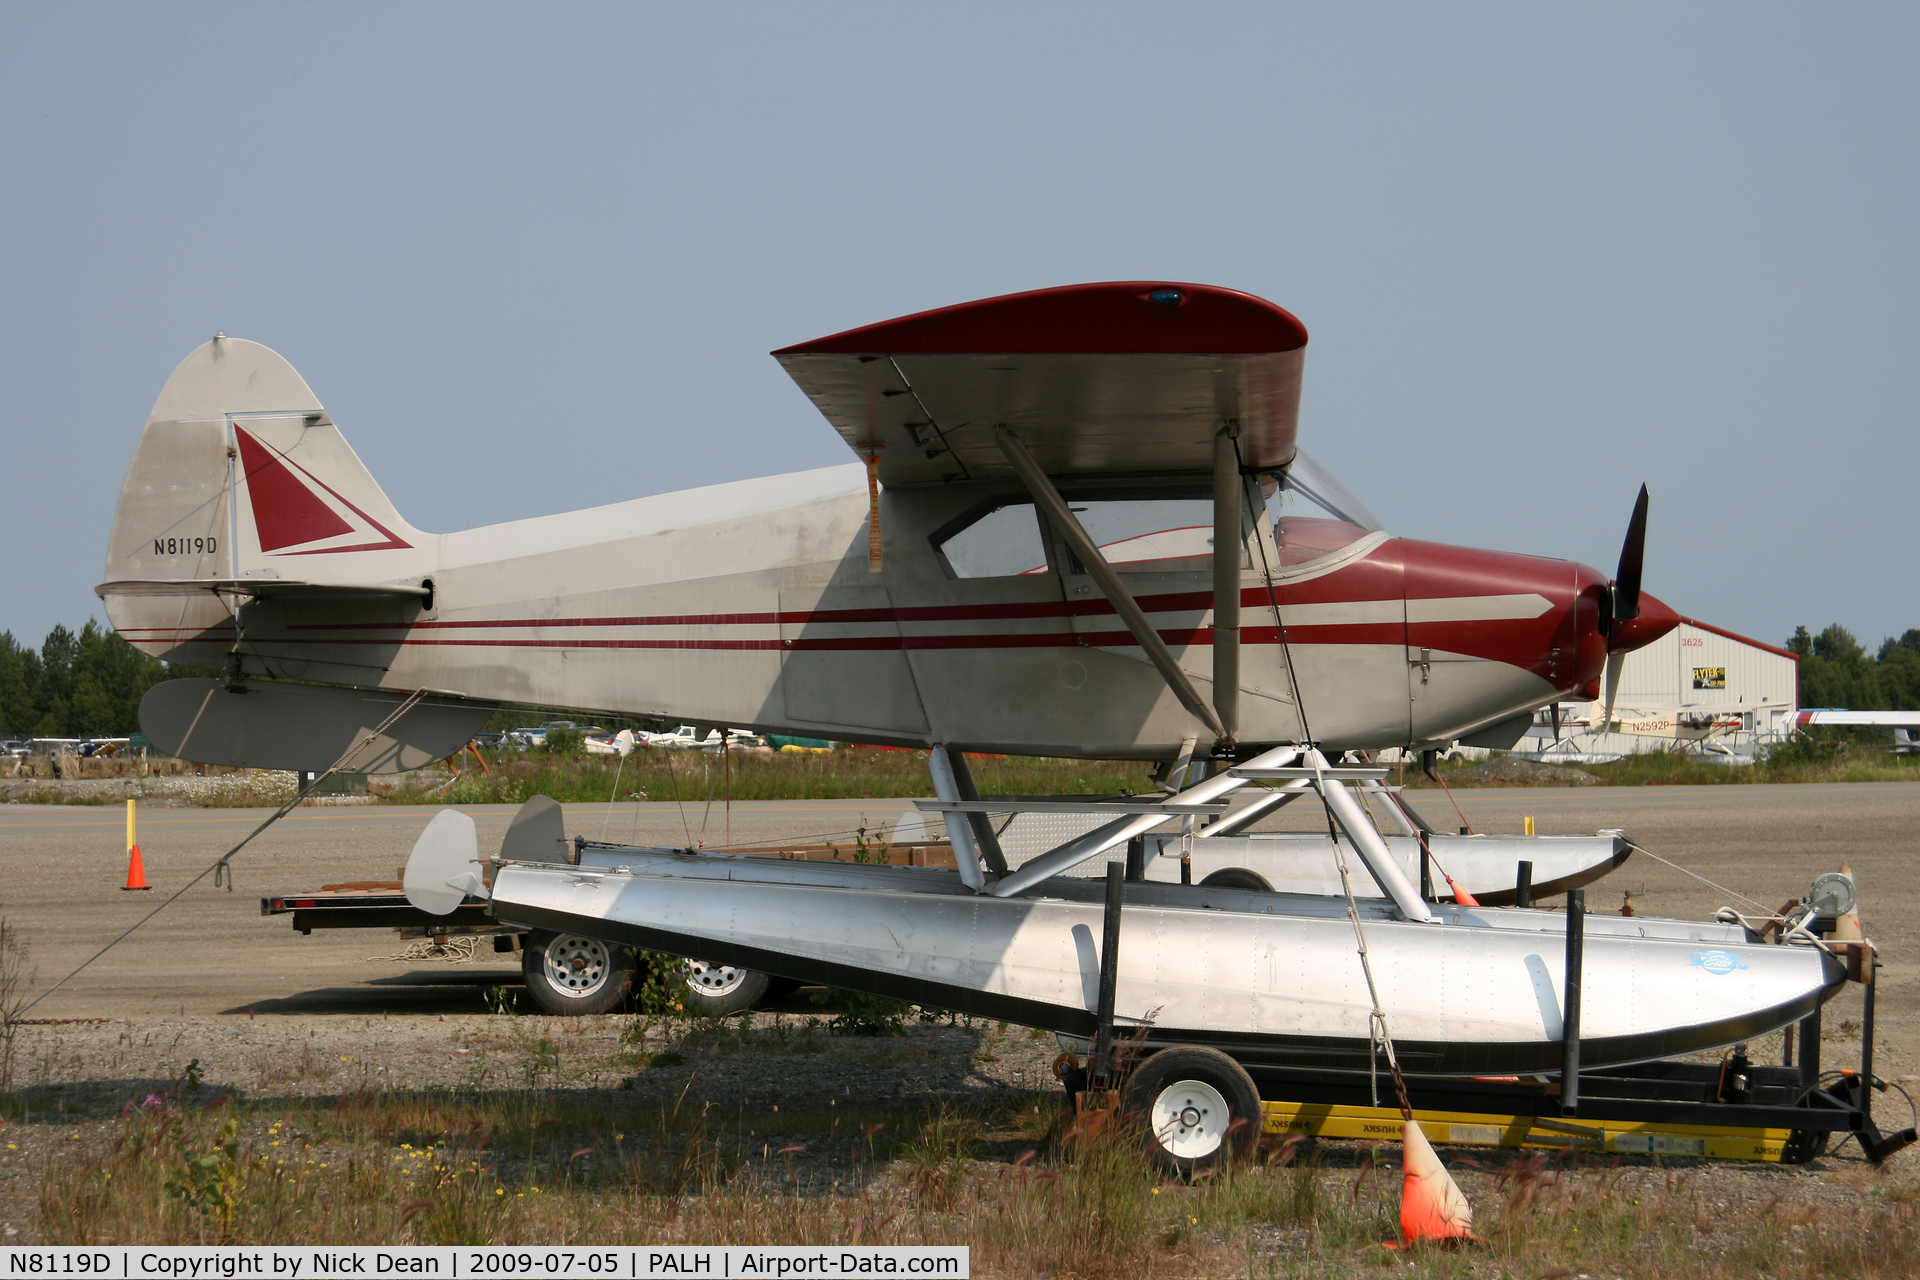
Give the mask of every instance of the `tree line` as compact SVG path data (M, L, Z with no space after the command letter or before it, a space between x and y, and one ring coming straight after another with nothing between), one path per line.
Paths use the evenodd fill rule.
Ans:
M154 684L177 675L206 673L163 662L141 652L91 619L78 632L56 625L37 650L16 640L11 632L0 633L0 738L124 736L138 729L137 711L142 696Z
M1920 629L1908 629L1899 638L1887 638L1872 655L1848 629L1836 623L1813 636L1801 625L1787 641L1786 648L1799 655L1799 706L1810 708L1841 708L1851 710L1920 710Z
M37 650L17 642L11 632L0 633L0 735L9 738L123 736L136 730L139 700L152 685L173 676L206 673L162 662L136 649L91 619L78 632L56 625ZM1848 629L1836 623L1815 635L1798 626L1785 647L1799 655L1800 706L1860 710L1920 710L1920 627L1886 640L1872 655Z

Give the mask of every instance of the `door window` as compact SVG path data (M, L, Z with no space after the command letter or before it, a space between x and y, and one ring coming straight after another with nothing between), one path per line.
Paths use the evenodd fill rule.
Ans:
M948 574L954 578L965 579L1044 574L1047 570L1047 557L1034 506L1030 501L1009 501L974 510L932 536L933 546Z

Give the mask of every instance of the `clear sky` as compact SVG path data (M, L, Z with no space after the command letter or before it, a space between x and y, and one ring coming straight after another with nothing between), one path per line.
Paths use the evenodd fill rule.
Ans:
M1292 309L1311 331L1300 440L1401 534L1582 560L1611 572L1637 484L1653 488L1646 587L1681 611L1777 643L1797 624L1845 623L1870 644L1920 622L1916 547L1920 11L1911 5L566 5L0 4L0 468L6 505L0 624L25 641L93 615L113 505L145 415L172 366L217 329L275 347L301 371L410 522L436 532L849 459L768 350L898 314L1016 290L1098 279L1161 278L1240 287Z

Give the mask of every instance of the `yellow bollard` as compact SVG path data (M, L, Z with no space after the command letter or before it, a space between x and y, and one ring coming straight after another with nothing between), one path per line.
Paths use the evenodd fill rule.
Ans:
M1527 837L1536 835L1534 818L1530 815L1523 818L1524 824L1524 833Z
M127 826L126 835L128 859L129 863L127 881L123 888L130 891L145 891L150 889L145 878L142 858L137 842L135 824L135 800L127 799Z

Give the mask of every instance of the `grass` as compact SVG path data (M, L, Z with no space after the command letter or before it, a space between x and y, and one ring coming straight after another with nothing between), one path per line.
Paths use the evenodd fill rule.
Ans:
M877 798L916 797L930 793L925 752L854 749L818 754L737 752L724 762L716 753L664 750L637 752L623 765L609 757L529 752L524 759L505 754L492 762L492 776L473 769L445 789L432 791L436 783L408 782L383 797L388 803L518 804L539 793L565 803L648 800L703 802L731 795L734 800ZM970 756L970 763L981 791L991 794L1077 794L1151 790L1151 764L1022 757Z
M501 753L490 759L491 774L472 769L448 785L445 773L427 772L373 780L372 795L383 804L520 804L539 793L565 803L655 801L762 800L920 797L930 792L924 752L852 748L825 754L739 752L726 760L707 752L659 750L636 753L623 764L610 757L554 752ZM1648 753L1610 764L1557 766L1591 775L1604 785L1623 786L1920 782L1920 757L1894 757L1876 742L1797 742L1752 766L1711 765L1690 754ZM1005 756L969 756L974 774L985 794L1047 795L1151 792L1153 766L1145 762ZM292 794L292 774L210 767L193 789L191 802L200 807L259 807L279 804ZM120 804L119 795L72 795L49 780L12 787L9 798L16 803ZM136 761L81 761L68 777L138 776ZM1450 787L1527 785L1462 776L1476 762L1452 760L1439 766ZM1415 789L1435 786L1417 768L1407 768L1404 781ZM162 771L177 776L180 762L169 762ZM160 783L141 789L157 795Z
M91 1143L58 1143L40 1162L36 1233L50 1244L581 1244L643 1239L656 1245L970 1244L976 1276L1361 1276L1408 1261L1420 1276L1605 1275L1683 1280L1725 1275L1889 1277L1920 1273L1920 1203L1883 1176L1846 1211L1740 1198L1690 1172L1596 1163L1577 1155L1497 1152L1455 1162L1475 1198L1476 1246L1388 1255L1378 1243L1397 1234L1397 1151L1267 1140L1243 1162L1190 1186L1158 1176L1129 1117L1098 1111L1074 1118L1053 1094L1005 1097L991 1105L841 1109L829 1119L790 1105L776 1134L754 1131L771 1116L680 1099L644 1104L631 1096L534 1089L498 1093L372 1094L245 1104L181 1084L105 1123Z
M1594 776L1602 785L1620 786L1861 783L1870 782L1920 782L1920 757L1895 757L1882 748L1855 746L1837 751L1777 751L1774 757L1751 765L1719 765L1705 762L1695 755L1655 752L1629 756L1610 764L1555 765ZM1443 761L1439 770L1451 788L1527 785L1509 780L1487 781L1457 776L1480 762ZM1404 779L1409 787L1433 788L1435 784L1410 766ZM1544 781L1539 786L1559 786L1563 783Z

